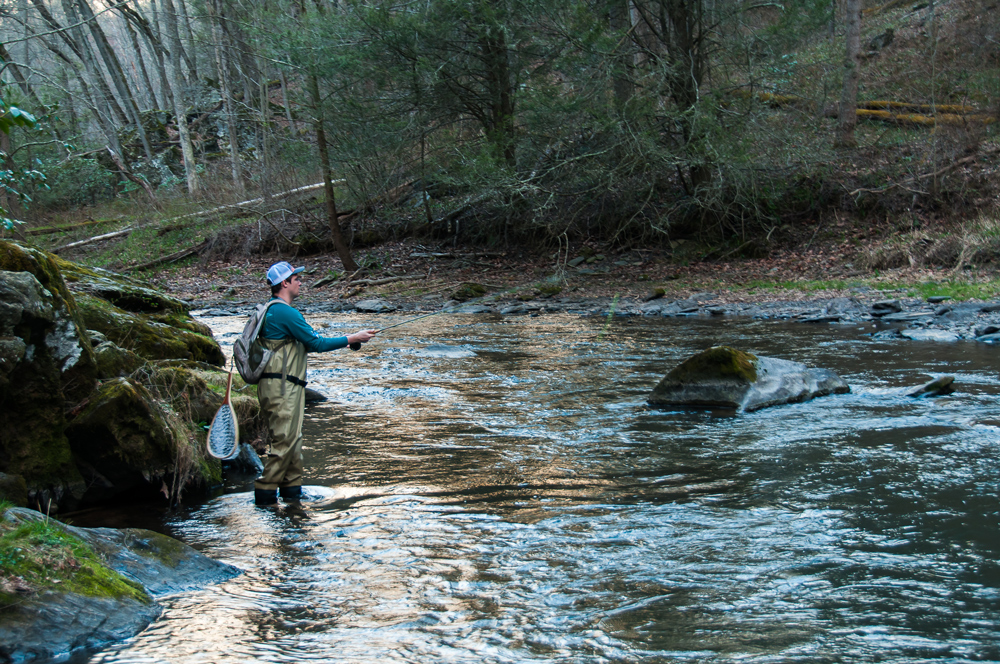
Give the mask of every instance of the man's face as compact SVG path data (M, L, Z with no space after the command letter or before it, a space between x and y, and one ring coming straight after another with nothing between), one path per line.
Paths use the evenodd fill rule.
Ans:
M288 293L293 299L299 295L301 287L301 278L298 274L292 276L284 282Z

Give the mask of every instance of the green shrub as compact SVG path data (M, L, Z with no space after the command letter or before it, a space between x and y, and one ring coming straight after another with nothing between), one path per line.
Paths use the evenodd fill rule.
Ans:
M48 190L37 190L33 196L36 205L50 207L67 207L86 204L93 204L99 201L114 199L116 192L116 176L102 167L94 159L76 158L64 161L54 160L44 164L42 169L47 174Z

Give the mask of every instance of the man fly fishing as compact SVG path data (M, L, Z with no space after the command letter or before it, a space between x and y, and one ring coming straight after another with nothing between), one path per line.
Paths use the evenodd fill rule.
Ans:
M370 340L379 331L372 329L359 331L347 336L328 338L319 336L291 304L300 293L302 267L294 268L287 262L282 261L271 266L267 272L267 281L271 288L272 299L281 300L268 308L259 335L261 344L275 352L268 362L258 384L258 400L267 420L270 437L270 448L262 475L255 483L255 505L271 505L277 502L279 491L283 502L300 502L303 471L302 456L302 428L305 400L307 353L331 351L349 346L356 348Z

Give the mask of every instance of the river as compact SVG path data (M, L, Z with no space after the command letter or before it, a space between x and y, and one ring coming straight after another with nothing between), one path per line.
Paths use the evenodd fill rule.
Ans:
M229 477L220 496L162 514L125 506L103 525L150 525L246 572L228 583L163 599L163 616L135 639L73 661L98 663L291 662L857 662L976 661L1000 659L1000 535L997 479L1000 475L1000 353L983 343L873 342L870 325L810 325L732 318L494 317L441 315L386 332L357 353L346 350L312 357L309 381L331 400L307 408L305 429L308 502L301 508L252 506L252 477ZM644 398L667 370L694 352L719 344L835 370L851 384L852 393L749 413L651 410ZM913 400L902 391L944 373L956 375L957 394ZM368 326L353 314L309 317L327 337ZM206 318L223 344L231 344L242 318ZM380 316L376 326L404 318Z

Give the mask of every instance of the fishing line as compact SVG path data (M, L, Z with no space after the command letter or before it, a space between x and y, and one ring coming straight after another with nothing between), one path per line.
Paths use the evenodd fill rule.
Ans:
M434 316L455 311L463 307L480 304L491 299L495 299L517 290L522 286L515 286L506 290L474 300L457 304L432 313L424 314L390 325L377 329L377 333L405 325ZM362 347L360 341L349 345L352 350L358 350Z
M620 294L616 294L613 298L606 322L601 332L598 336L597 340L601 341L607 332L611 324L613 317L615 313L616 305Z

